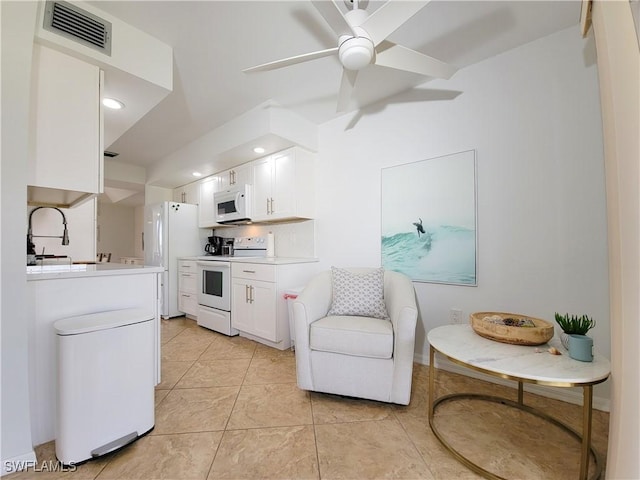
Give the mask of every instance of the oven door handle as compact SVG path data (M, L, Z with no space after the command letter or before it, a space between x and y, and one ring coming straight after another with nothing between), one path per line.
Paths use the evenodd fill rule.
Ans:
M201 267L206 267L207 270L216 271L226 270L230 270L230 265L228 262L218 261L197 261L196 264Z

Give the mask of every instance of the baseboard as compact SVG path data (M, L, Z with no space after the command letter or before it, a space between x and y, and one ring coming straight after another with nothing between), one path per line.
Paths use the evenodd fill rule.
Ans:
M31 451L22 455L7 459L2 458L2 469L0 472L0 476L2 476L22 470L35 467L37 461L35 451L31 449Z
M578 405L582 405L583 401L583 391L581 387L569 388L561 388L524 383L524 391L550 398ZM436 368L505 386L516 388L516 382L481 373L471 369L463 367L452 362L445 358L436 358ZM610 400L607 398L593 396L593 408L601 411L610 412ZM429 359L421 354L414 354L414 361L423 365L429 365Z

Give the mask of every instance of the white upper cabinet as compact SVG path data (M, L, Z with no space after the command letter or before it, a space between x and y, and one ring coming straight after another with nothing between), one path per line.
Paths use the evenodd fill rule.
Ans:
M199 228L209 228L217 225L215 219L214 194L218 189L220 180L218 175L214 175L201 180L200 185L199 194L200 196L198 214L199 212Z
M195 204L195 205L199 204L200 198L200 182L194 182L175 188L173 192L173 201L182 203Z
M298 147L294 147L250 163L253 168L253 204L252 221L273 221L297 218L313 218L314 208L313 155L309 152Z
M222 191L226 190L245 184L253 184L253 175L251 165L247 163L219 173L215 175L220 178L219 190Z
M29 166L27 184L32 187L44 187L51 189L97 194L103 192L103 162L101 89L102 73L98 67L44 46L34 44L33 82L33 120L35 139Z

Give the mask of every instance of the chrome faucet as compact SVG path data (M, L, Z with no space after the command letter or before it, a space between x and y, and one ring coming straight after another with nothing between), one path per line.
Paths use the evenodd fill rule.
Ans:
M35 254L35 245L33 242L33 238L35 237L62 238L62 245L69 245L69 239L67 226L67 222L66 218L64 214L59 208L53 207L44 206L40 206L35 208L30 212L28 224L27 243L27 254ZM32 234L32 217L34 213L38 210L43 208L51 208L58 211L62 215L63 221L63 232L62 236L40 236Z

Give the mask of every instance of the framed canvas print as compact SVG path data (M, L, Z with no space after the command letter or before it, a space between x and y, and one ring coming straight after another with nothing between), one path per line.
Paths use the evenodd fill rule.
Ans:
M382 169L381 180L381 196L382 264L384 268L404 273L414 281L477 286L477 223L476 200L476 166L475 149L425 160Z

